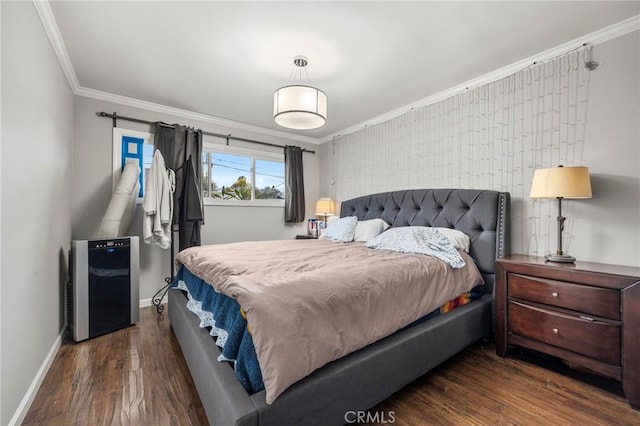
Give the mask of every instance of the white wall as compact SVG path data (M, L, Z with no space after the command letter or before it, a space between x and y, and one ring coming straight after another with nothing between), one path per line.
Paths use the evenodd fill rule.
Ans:
M592 261L635 266L640 266L640 30L597 46L594 51L596 59L603 62L602 66L592 74L585 152L586 164L590 166L593 196L591 200L581 201L582 227L573 231L581 234L583 240L573 248L576 254Z
M0 424L7 425L16 411L59 336L64 322L63 289L68 277L68 253L71 235L70 205L71 201L71 155L73 132L73 97L32 2L2 2L2 112L1 203L2 252L1 265L2 304L1 311L1 411Z
M565 235L565 249L580 260L636 266L640 266L640 130L638 120L640 114L640 32L636 31L595 46L593 57L605 65L590 73L590 89L584 139L581 145L584 160L576 165L587 165L590 169L594 196L589 200L568 200L563 205L564 214L568 217ZM497 158L493 170L479 157L466 157L474 168L475 176L496 176L492 181L495 187L470 179L469 170L463 170L465 179L448 170L451 175L447 178L441 173L431 180L420 180L421 174L403 165L425 169L419 158L409 158L424 141L417 136L418 132L404 131L421 112L416 111L387 123L373 126L336 140L334 157L334 142L321 144L320 163L321 175L320 190L324 195L345 192L357 195L372 183L367 177L377 172L393 176L393 188L379 188L380 191L403 188L458 187L462 181L469 187L511 191L514 223L511 249L516 253L542 254L556 249L556 203L551 200L537 200L540 214L535 219L544 224L537 233L528 228L533 217L522 216L522 212L531 211L531 201L528 197L528 186L517 180L500 178L500 173L524 176L530 181L534 164L530 162L529 153L522 163L512 161L513 150L505 149L501 158ZM538 150L553 151L556 146L545 135ZM470 145L456 146L460 153L477 152L477 147ZM352 179L343 178L341 182L338 164L347 168ZM457 134L465 129L453 129L449 134ZM333 178L337 181L335 187L331 183ZM437 166L446 164L444 159ZM452 148L439 146L441 150Z
M301 146L317 151L318 146L302 144L298 142L221 127L146 110L82 97L75 97L75 145L73 154L74 172L73 178L72 233L73 239L89 239L98 226L111 196L112 144L112 120L99 117L95 114L102 111L152 121L184 124L215 133L226 134L283 145L288 144ZM205 224L202 228L202 244L208 244L252 240L289 239L300 233L306 233L306 224L285 224L283 207L251 207L205 206ZM170 274L169 251L141 243L140 261L141 265L140 300L150 299L156 291L164 285L164 277ZM318 154L303 153L306 207L307 218L313 217L315 202L318 197L319 163ZM142 211L138 205L128 234L142 236ZM117 127L150 132L148 125L120 120ZM271 151L280 149L232 141L230 145ZM212 138L205 137L205 141L220 142Z

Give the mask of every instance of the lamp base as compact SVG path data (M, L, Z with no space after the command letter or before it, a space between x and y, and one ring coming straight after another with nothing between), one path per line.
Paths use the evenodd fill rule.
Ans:
M576 259L575 257L563 254L555 254L551 253L544 256L547 261L563 263L575 263Z

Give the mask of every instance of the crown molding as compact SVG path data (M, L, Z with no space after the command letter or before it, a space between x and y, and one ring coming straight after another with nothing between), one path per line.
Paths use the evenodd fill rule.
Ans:
M596 45L640 29L640 14L550 49L465 82L430 96L333 133L327 136L317 138L285 132L190 111L83 87L79 83L48 1L32 0L38 13L72 91L76 95L173 115L240 130L317 145L330 141L338 137L350 134L372 125L378 124L400 116L411 110L439 102L471 88L487 84L513 74L537 62L545 61L575 49L584 44Z
M583 42L595 45L614 39L634 31L640 30L640 14L632 17L591 33L583 37L584 38ZM575 43L582 39L576 39Z
M33 0L33 3L42 23L46 33L52 45L61 67L64 73L69 85L74 93L80 88L80 85L70 59L49 3L48 1L43 1Z
M535 63L543 62L576 49L585 44L596 45L640 29L640 14L632 17L545 51L470 80L458 85L412 103L398 108L368 120L349 127L322 138L322 143L328 142L339 137L354 133L367 127L394 119L412 110L440 102L464 91L496 81L513 74Z
M318 145L322 142L318 139L294 134L244 123L186 110L115 94L98 90L86 88L81 86L73 93L80 96L133 107L155 112L167 114L184 118L226 127L239 130L291 140L299 142Z
M70 87L74 95L125 105L199 121L230 128L299 142L317 145L323 142L320 139L286 132L221 118L155 103L84 87L80 85L55 19L49 1L33 0L34 5L40 18Z

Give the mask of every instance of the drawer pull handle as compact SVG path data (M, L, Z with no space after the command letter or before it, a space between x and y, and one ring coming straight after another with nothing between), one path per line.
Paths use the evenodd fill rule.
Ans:
M560 331L556 328L553 328L552 330L554 334L558 334L559 332Z
M554 297L558 297L558 293L557 292L553 292L552 295Z

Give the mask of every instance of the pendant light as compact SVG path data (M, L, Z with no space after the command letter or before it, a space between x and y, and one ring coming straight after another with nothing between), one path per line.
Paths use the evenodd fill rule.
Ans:
M327 113L327 96L323 91L308 85L297 84L282 87L275 91L274 96L274 119L277 124L283 127L299 130L306 130L318 128L322 126L326 123ZM298 72L300 83L302 80L302 71L308 63L308 59L303 56L295 56L293 62Z

